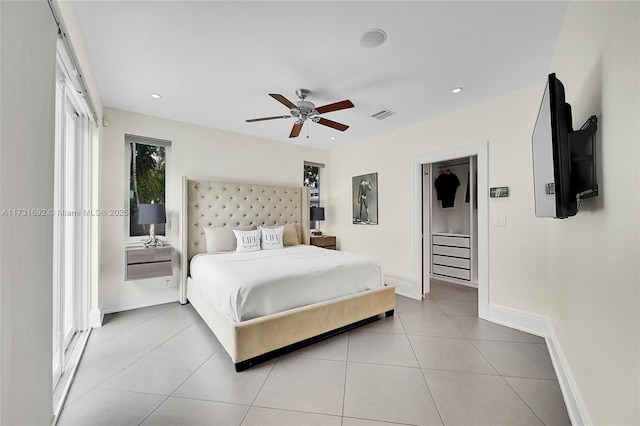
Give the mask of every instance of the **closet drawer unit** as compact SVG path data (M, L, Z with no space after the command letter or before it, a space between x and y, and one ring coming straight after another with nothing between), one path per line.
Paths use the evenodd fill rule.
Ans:
M432 235L432 244L437 245L466 248L470 248L470 238L468 237L446 236L440 235Z
M436 265L450 266L459 268L470 269L470 259L466 259L462 258L433 255L433 264Z
M445 246L432 245L432 253L435 255L441 255L458 257L463 258L470 259L470 248L465 248Z
M470 270L466 269L461 269L447 266L437 265L433 265L432 273L437 275L441 275L460 279L465 280L470 280L471 278Z

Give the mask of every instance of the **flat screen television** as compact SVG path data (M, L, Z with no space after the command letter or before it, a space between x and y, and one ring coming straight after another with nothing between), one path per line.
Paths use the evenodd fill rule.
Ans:
M533 133L532 140L534 176L535 213L536 217L567 218L576 214L579 208L580 200L598 195L596 168L596 141L597 117L592 115L579 130L573 130L571 106L565 101L564 86L554 73L549 75Z

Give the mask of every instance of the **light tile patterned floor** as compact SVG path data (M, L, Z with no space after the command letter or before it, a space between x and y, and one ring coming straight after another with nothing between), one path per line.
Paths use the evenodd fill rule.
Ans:
M190 305L169 304L108 315L102 328L93 330L58 425L297 425L374 426L391 425L566 425L570 423L552 365L542 338L477 319L477 290L448 283L433 281L429 299L420 302L397 296L396 315L283 356L237 374L226 352Z

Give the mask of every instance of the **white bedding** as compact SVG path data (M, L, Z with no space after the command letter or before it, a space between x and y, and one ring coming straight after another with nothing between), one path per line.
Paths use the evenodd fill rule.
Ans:
M265 250L243 253L198 254L191 260L190 273L192 279L208 297L237 322L259 317L294 308L337 298L384 286L383 277L380 265L373 258L352 253L335 251L307 245L297 245L276 250Z

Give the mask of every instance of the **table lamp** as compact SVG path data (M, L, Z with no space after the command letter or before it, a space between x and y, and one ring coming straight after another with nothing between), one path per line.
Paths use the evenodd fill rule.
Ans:
M314 235L322 235L322 233L319 228L319 221L321 221L325 220L324 209L323 207L311 207L310 212L310 216L311 220L315 221L315 230L311 233Z
M138 214L138 224L150 224L150 232L149 239L144 244L144 248L163 246L162 242L155 236L155 224L162 224L166 223L166 213L164 204L140 204Z

